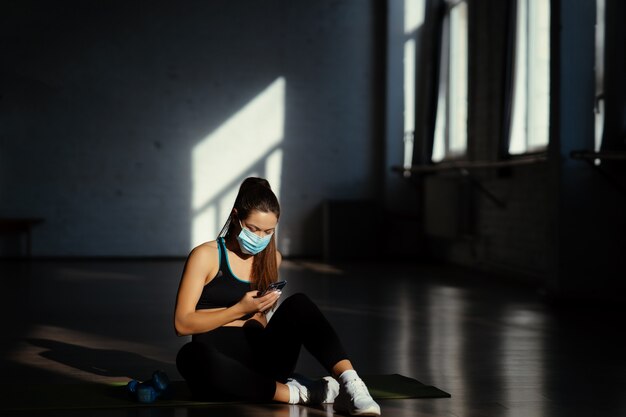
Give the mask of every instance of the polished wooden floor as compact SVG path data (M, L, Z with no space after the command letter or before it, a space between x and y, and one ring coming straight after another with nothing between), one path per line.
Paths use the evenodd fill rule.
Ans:
M532 286L516 283L504 277L494 277L449 266L369 263L327 264L291 260L285 262L281 277L290 281L283 294L304 292L317 302L341 335L357 369L363 374L399 373L436 386L452 394L450 399L381 400L383 416L547 417L562 416L626 416L626 329L619 306L582 302L560 305L547 304ZM173 379L179 378L174 362L177 350L186 340L175 336L172 329L172 309L183 261L4 261L0 263L1 316L2 334L0 373L3 383L61 383L81 381L118 381L130 378L147 379L155 369L164 369ZM332 406L318 409L277 404L263 405L226 405L196 408L151 408L79 411L65 410L7 414L11 415L72 416L274 416L279 417L333 416ZM298 371L316 376L324 372L307 353L303 353Z

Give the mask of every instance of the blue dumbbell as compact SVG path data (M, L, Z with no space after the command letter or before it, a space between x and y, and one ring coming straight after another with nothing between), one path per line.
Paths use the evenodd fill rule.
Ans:
M150 381L150 385L154 387L158 394L161 395L167 391L169 387L170 382L168 376L162 371L155 371L152 376Z
M129 394L142 403L151 403L163 395L168 393L169 383L169 379L165 373L161 371L155 371L153 374L151 379L147 381L141 382L134 380L129 381L126 387Z

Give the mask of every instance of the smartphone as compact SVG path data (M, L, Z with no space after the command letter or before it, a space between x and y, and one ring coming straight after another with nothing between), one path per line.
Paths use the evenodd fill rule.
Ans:
M279 281L271 283L269 285L266 290L257 294L257 298L266 295L268 292L281 290L286 285L287 281L283 280L284 281Z

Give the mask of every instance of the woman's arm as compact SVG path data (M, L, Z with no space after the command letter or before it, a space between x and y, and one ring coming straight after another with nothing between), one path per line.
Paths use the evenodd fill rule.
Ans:
M201 295L207 276L213 275L217 272L216 255L217 248L213 248L207 245L202 245L194 249L189 256L185 265L178 292L174 318L175 332L180 336L207 332L232 322L247 314L263 311L271 306L279 298L274 294L269 294L263 297L256 298L257 291L249 291L236 305L220 310L196 310L196 306Z
M185 264L178 291L174 317L174 324L176 332L179 336L209 331L235 319L230 319L231 315L234 316L237 312L223 310L201 315L196 312L196 306L201 295L207 276L212 273L216 272L216 268L217 248L213 248L208 245L201 245L192 250Z

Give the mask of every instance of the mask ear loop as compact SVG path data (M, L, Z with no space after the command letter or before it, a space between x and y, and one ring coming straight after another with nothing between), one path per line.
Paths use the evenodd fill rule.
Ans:
M231 217L237 216L238 221L240 228L240 234L245 228L248 232L252 232L249 229L242 224L242 220L238 217L238 214L234 208Z

